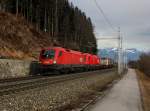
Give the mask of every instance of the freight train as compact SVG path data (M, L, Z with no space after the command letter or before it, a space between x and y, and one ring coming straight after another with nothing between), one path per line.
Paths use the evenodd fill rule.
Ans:
M91 54L87 53L83 53L81 52L68 49L67 49L60 47L51 47L49 48L43 48L40 53L39 62L40 60L41 68L39 68L43 71L56 71L60 73L65 73L81 71L98 70L104 68L111 68L109 67L113 65L108 63L110 62L105 62L107 63L106 65L104 61L102 65L101 62L101 58L96 55Z

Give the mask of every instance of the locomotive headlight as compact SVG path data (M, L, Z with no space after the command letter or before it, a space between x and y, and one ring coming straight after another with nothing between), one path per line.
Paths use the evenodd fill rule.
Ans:
M54 60L53 63L54 64L58 63Z

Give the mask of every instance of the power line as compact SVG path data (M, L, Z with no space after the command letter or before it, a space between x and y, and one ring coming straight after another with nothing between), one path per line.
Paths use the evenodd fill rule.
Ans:
M103 16L108 25L110 26L113 31L116 31L109 19L107 17L103 10L96 0L94 0L94 2L96 6L99 10L100 12Z

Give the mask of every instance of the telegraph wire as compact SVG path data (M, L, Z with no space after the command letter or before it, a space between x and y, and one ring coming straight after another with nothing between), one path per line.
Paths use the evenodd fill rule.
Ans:
M113 31L116 31L109 19L107 17L100 5L101 4L97 4L99 3L95 0L94 1L94 2L96 6L99 10L100 14L102 14L105 20L110 27Z

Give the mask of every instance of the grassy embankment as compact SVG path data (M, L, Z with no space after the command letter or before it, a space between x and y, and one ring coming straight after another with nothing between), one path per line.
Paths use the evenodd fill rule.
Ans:
M144 111L150 111L150 77L147 76L143 73L138 70L136 70L138 76L140 88L141 92L143 105Z

